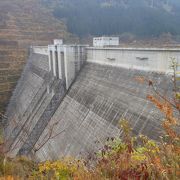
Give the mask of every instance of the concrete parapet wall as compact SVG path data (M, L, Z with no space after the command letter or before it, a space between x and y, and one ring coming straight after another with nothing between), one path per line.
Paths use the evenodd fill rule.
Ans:
M91 48L87 48L87 61L89 62L93 62L106 65L110 65L118 67L122 67L126 68L143 70L148 71L154 71L159 72L168 73L172 71L170 67L171 63L171 58L175 58L179 65L180 63L180 48L108 48L110 47L105 48L101 48L89 47Z
M48 47L46 46L33 46L32 49L33 47L33 52L37 54L48 55Z

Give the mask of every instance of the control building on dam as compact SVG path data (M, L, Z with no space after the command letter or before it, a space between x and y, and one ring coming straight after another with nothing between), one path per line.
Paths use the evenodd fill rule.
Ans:
M6 113L7 118L4 122L5 130L6 146L9 156L22 155L28 155L41 161L49 159L55 159L66 156L85 156L92 152L99 150L108 138L121 136L122 131L118 126L120 119L127 119L132 126L134 134L143 134L157 141L162 132L161 124L163 117L159 111L151 102L146 99L147 95L153 93L146 80L152 80L160 93L171 94L173 86L170 80L172 76L169 75L172 71L170 67L171 62L171 58L175 58L180 65L180 49L174 48L167 49L159 48L129 48L107 47L91 47L84 45L65 45L60 41L56 40L54 44L46 47L31 47L30 55L21 77L11 99Z

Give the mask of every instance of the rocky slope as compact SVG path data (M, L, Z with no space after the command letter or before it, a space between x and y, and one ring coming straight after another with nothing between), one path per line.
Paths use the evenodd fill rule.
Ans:
M60 21L55 19L48 8L43 7L39 0L7 0L5 1L0 1L0 112L4 110L8 102L9 98L16 83L19 78L22 69L26 59L28 51L28 47L31 45L46 45L55 38L63 38L67 40L71 38L71 34L67 33L66 26Z

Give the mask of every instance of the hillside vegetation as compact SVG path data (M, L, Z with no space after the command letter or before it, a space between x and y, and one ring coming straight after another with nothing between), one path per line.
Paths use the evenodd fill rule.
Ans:
M4 110L8 102L10 96L22 71L23 66L27 57L27 51L30 45L46 45L51 42L55 38L63 38L66 40L72 37L68 32L67 34L67 29L65 25L60 21L55 19L51 13L49 9L45 8L43 5L39 3L39 0L1 0L0 3L0 112Z
M139 37L157 37L164 33L170 33L175 36L180 36L180 0L90 0L92 1L84 0L58 0L54 1L46 0L41 0L48 6L53 7L55 17L65 20L64 21L67 25L69 31L76 34L80 36L93 35L120 35L124 33L130 33Z

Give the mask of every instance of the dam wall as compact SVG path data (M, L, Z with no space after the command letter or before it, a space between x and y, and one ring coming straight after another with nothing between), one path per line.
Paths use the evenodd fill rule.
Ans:
M60 71L58 62L59 62L58 56L54 56L59 52L54 50L53 55L55 59L49 59L49 52L47 47L33 47L31 50L30 55L24 70L18 83L11 99L6 113L7 119L4 120L5 131L4 132L6 144L6 148L8 151L10 156L30 154L36 142L39 138L49 122L51 118L56 111L65 95L66 95L67 89L75 79L75 74L77 74L84 62L84 52L83 48L75 45L64 47L60 52L64 53L63 58L66 69L62 72L66 73L62 76L58 76ZM68 71L74 69L73 74ZM52 66L53 67L49 66L49 61ZM57 46L53 46L51 47L57 48Z
M47 55L48 57L48 47L46 46L34 46L30 47L32 48L34 53L43 55Z
M172 58L175 58L175 62L176 60L180 65L180 48L128 48L106 47L102 48L94 47L91 47L87 48L87 61L90 62L94 62L99 64L115 66L116 67L121 67L131 69L135 69L148 71L152 71L166 73L172 72L171 66ZM179 69L180 71L180 66Z
M157 66L159 62L153 58L161 57L160 62L163 63L163 57L169 52L144 49L135 50L130 49L102 48L90 48L85 45L74 45L54 44L47 47L35 47L31 50L29 58L21 77L11 99L6 113L7 119L4 120L5 129L6 147L9 156L13 157L17 155L26 155L39 161L52 160L67 156L72 156L77 157L82 156L86 157L103 147L107 139L122 136L122 130L119 126L119 121L123 119L127 119L132 127L134 135L143 134L148 136L148 137L158 141L163 132L161 127L163 116L161 113L146 97L154 93L148 83L150 79L156 86L156 90L162 94L171 95L173 88L171 76L165 73L168 68L166 60L164 64ZM173 56L179 61L179 51L173 51L169 53L168 57ZM144 68L144 61L150 64L150 59L153 63ZM127 58L126 62L123 58ZM137 63L135 67L134 63Z
M48 57L44 55L34 53L32 50L24 70L18 83L8 106L7 113L6 111L7 118L4 123L5 127L5 139L7 143L7 147L6 148L10 151L12 156L16 155L18 151L26 140L32 130L38 121L43 112L53 96L52 92L48 94L47 91L47 85L53 83L54 79L49 75L48 70ZM43 102L43 107L42 105Z
M86 157L90 155L93 156L94 152L97 152L105 143L107 139L109 139L122 136L122 129L118 127L120 120L125 119L129 121L135 135L143 134L155 140L159 140L159 136L162 135L163 131L161 126L163 117L159 110L149 101L147 99L147 94L154 94L145 79L151 79L157 86L157 90L163 93L165 92L170 93L173 87L168 76L161 74L136 70L128 70L123 68L97 64L98 63L87 63L85 65L68 91L66 95L37 142L34 147L38 151L31 151L39 161L57 159L68 156L79 157L83 156ZM144 82L139 82L139 78L144 80ZM49 139L48 138L51 132L52 133Z

